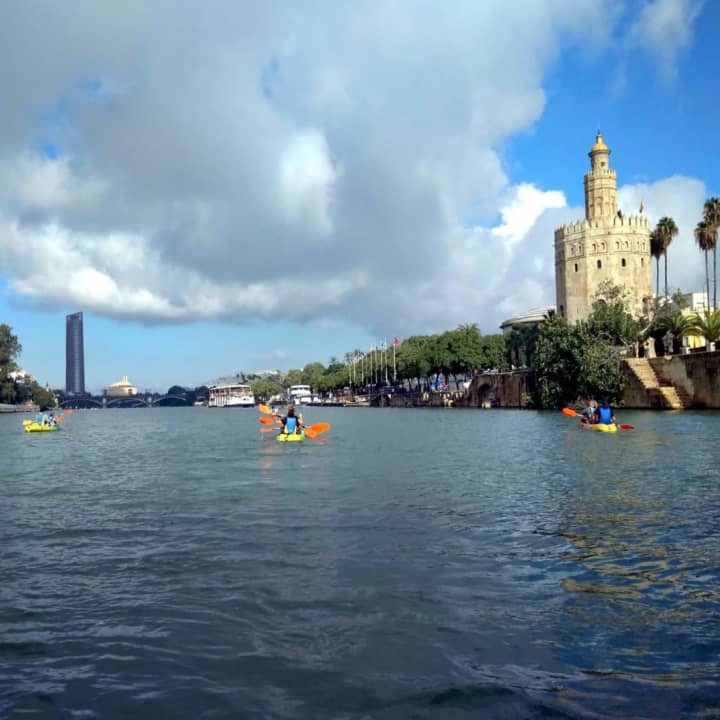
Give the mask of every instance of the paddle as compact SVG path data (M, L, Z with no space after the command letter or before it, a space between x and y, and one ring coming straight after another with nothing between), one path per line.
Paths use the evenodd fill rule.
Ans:
M268 415L277 415L271 409L271 408L264 404L260 404L259 406L258 404L258 410L262 413Z
M304 428L304 432L309 438L314 439L317 435L327 431L331 428L330 424L326 422L318 423L309 426Z
M259 420L260 423L266 425L276 425L280 424L279 422L270 418L264 417L260 417Z
M579 417L580 413L576 412L576 411L566 407L562 409L562 413L566 416L571 417ZM618 424L618 427L622 430L631 430L635 429L633 425L627 424Z

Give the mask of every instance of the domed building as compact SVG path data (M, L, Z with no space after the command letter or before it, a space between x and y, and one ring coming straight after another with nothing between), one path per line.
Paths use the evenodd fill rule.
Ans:
M138 388L132 384L131 384L127 375L124 375L120 381L111 384L105 388L104 395L108 397L129 397L138 395Z

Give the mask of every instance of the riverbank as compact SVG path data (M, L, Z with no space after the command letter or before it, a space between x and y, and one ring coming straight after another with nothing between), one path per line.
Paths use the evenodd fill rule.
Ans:
M22 413L37 412L38 408L36 405L28 404L17 405L11 404L4 404L0 403L0 413Z

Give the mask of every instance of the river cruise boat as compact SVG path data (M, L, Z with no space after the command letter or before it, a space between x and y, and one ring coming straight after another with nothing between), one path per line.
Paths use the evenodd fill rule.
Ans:
M288 402L295 405L306 405L312 403L312 394L310 385L292 385L288 390Z
M209 387L208 407L255 407L255 399L252 391L249 385L243 384L221 384Z

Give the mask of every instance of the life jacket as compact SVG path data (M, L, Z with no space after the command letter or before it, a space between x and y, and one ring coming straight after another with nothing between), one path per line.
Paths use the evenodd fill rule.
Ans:
M285 432L288 434L292 434L296 432L297 426L297 418L288 416L285 423Z
M608 425L612 423L612 409L609 407L598 407L598 421L600 424L604 424Z

